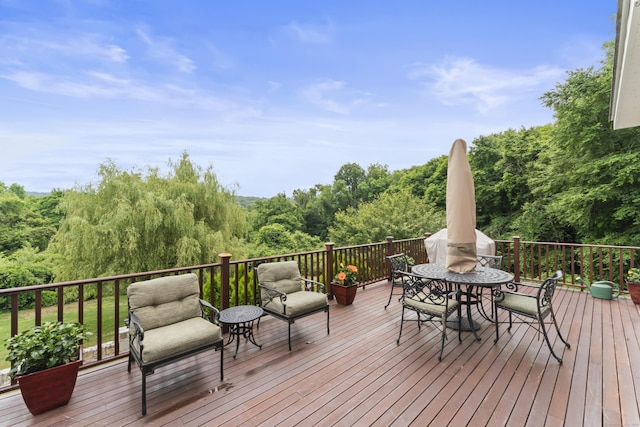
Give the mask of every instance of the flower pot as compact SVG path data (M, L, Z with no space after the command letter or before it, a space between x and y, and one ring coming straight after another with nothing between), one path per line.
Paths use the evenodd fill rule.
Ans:
M18 381L24 402L31 413L36 415L55 408L66 405L69 401L75 386L78 370L83 360L78 360L67 364L36 372L16 377Z
M350 305L353 303L357 290L357 285L353 285L347 286L337 283L331 283L332 293L335 297L338 304L345 305Z
M635 304L640 304L640 283L628 282L626 283L627 287L632 300Z

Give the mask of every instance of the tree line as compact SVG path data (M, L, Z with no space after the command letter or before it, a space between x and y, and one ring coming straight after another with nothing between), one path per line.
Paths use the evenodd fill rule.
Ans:
M125 171L109 160L100 166L98 183L54 191L43 197L30 196L19 184L0 184L0 287L4 288L216 262L218 253L231 252L236 259L319 249L328 240L340 246L381 241L390 234L397 239L410 238L445 227L447 156L442 156L411 168L391 172L386 165L372 164L365 168L356 163L346 163L335 173L333 182L261 199L242 198L218 182L213 167L199 167L186 152L176 162L170 162L170 173L161 176L157 168ZM640 238L640 130L636 128L613 131L609 118L613 43L606 43L601 67L569 71L565 80L540 97L543 104L554 111L554 124L510 130L473 139L468 154L476 186L477 227L496 240L517 235L526 240L623 245L637 245Z

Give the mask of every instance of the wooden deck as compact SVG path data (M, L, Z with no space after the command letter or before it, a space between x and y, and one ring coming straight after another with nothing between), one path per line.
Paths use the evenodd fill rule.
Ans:
M296 425L421 426L468 425L515 426L636 426L640 425L640 310L627 298L611 301L597 300L582 292L558 290L553 304L572 349L566 350L558 340L555 347L565 360L560 366L533 329L518 324L510 335L503 326L501 340L494 345L494 327L485 321L480 332L483 341L477 342L470 333L463 333L462 344L450 333L442 362L438 362L439 334L429 324L419 332L415 323L406 324L400 346L395 344L399 328L400 306L396 299L387 310L383 309L389 294L386 282L360 289L353 306L331 306L331 334L327 336L323 313L301 319L292 326L293 352L287 350L286 323L270 317L263 318L255 337L263 346L262 350L242 341L236 361L230 345L225 351L225 381L219 382L219 354L208 352L158 370L148 381L148 416L140 415L141 376L137 367L128 375L125 360L81 372L70 404L34 418L27 410L18 391L0 395L0 425L49 425L64 426L87 425L158 425L289 426Z

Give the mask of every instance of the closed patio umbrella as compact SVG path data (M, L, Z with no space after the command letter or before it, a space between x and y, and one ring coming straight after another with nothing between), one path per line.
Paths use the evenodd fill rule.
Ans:
M447 246L446 267L451 271L461 273L471 272L475 269L477 261L476 236L476 212L474 183L466 152L466 141L457 138L453 144L449 154L448 162L446 202L447 236Z

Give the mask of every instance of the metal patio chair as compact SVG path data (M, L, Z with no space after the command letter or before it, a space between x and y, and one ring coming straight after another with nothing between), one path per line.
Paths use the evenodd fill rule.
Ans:
M479 313L486 319L492 321L494 320L493 290L491 288L477 287L475 296L477 301L478 309ZM477 263L476 270L482 271L488 268L502 269L502 265L503 257L494 255L477 255ZM489 305L489 308L485 307L485 303Z
M386 257L390 267L390 275L389 280L391 285L389 298L387 304L383 307L386 309L390 304L393 295L400 295L399 301L400 300L403 292L403 283L406 278L402 273L409 272L408 258L403 252ZM394 289L398 289L401 291L395 294Z
M300 273L297 261L284 261L260 264L257 268L261 302L261 306L265 312L288 323L288 340L289 348L291 352L291 325L298 319L319 312L326 312L327 335L329 331L329 306L327 296L324 292L325 284L303 278Z
M509 312L509 331L514 323L523 323L536 329L538 333L542 333L549 349L554 358L561 364L563 359L554 352L548 333L548 327L553 324L560 339L569 350L570 345L563 337L558 326L552 304L553 295L558 282L563 276L562 271L556 271L554 274L539 285L531 285L524 283L518 283L519 289L523 290L527 288L532 288L536 289L535 293L530 294L521 292L503 291L499 291L494 299L494 304L496 312L495 320L496 334L495 343L499 338L499 333L498 310L504 310ZM514 322L512 318L513 314L521 320ZM548 318L551 322L545 322Z
M438 360L441 361L445 342L447 338L447 319L452 313L457 313L458 329L458 339L461 343L461 305L459 301L460 294L459 285L444 281L430 280L414 274L405 272L400 274L404 277L402 304L402 311L400 329L397 344L399 345L405 319L405 310L416 312L418 328L421 329L422 323L431 322L441 328L441 346Z

